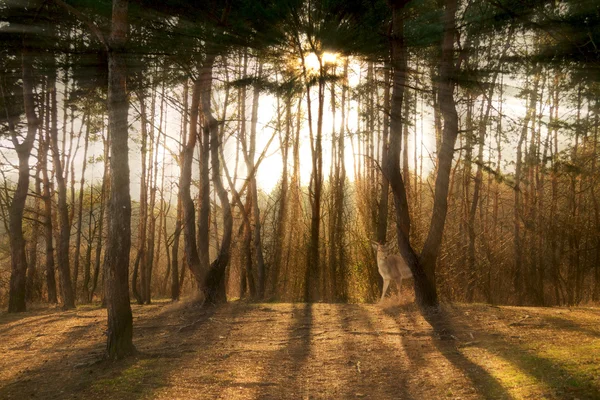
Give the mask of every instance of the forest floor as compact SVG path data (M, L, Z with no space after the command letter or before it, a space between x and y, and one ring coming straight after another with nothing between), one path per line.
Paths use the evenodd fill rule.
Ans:
M442 306L442 311L424 317L410 300L387 300L382 304L257 304L234 302L218 307L200 308L191 303L159 301L149 306L134 306L134 342L139 353L135 356L118 362L102 361L106 311L95 306L83 306L71 311L41 308L17 315L0 314L0 399L356 399L502 399L506 398L549 399L600 399L600 308L534 308L455 304Z

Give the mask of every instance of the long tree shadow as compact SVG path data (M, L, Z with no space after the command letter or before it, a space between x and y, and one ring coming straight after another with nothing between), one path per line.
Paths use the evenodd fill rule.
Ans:
M412 364L412 368L419 370L427 366L427 362L426 355L431 351L426 351L424 347L418 344L422 339L431 337L431 333L419 331L418 327L419 323L417 318L416 305L411 302L406 304L397 304L390 307L384 307L383 311L387 315L392 317L398 328L401 333L401 342L407 356ZM403 320L398 319L401 315Z
M284 346L271 357L271 361L268 369L264 372L263 381L259 384L260 390L257 397L261 399L306 398L310 391L309 384L304 381L302 375L302 368L307 363L311 350L311 345L313 325L313 305L310 303L302 303L304 304L294 306L293 313L294 320L290 327L285 347ZM282 379L276 380L281 383L275 385L272 383L273 377L283 373L288 374Z
M154 316L143 320L144 327L134 327L134 343L140 351L135 356L116 362L107 361L102 358L104 351L104 339L102 333L97 332L105 326L105 320L88 326L77 326L63 334L60 340L52 344L52 349L47 349L48 358L37 367L25 369L11 382L0 388L0 399L17 399L40 396L46 399L63 399L67 393L69 398L84 398L98 396L114 399L136 399L147 395L154 390L167 385L167 378L173 366L164 359L192 357L194 353L210 347L218 337L220 326L216 325L210 330L211 334L204 335L201 341L190 340L200 331L204 329L214 315L219 312L230 313L237 308L226 305L219 308L212 307L200 308L192 306L173 310L165 309Z
M368 310L361 306L355 305L337 306L338 316L344 336L343 352L348 359L349 366L359 374L354 374L352 384L347 386L344 398L351 398L356 396L356 388L368 398L378 399L392 397L398 399L414 399L409 390L409 379L412 375L406 363L400 361L399 349L387 343L384 338L389 335L396 337L395 332L380 332L372 322L372 318ZM349 310L349 314L344 311Z
M552 327L570 331L577 332L590 336L595 337L600 337L600 330L596 330L575 322L569 319L552 316L543 316L542 321L551 325Z
M537 380L552 391L558 398L600 399L600 388L593 383L594 376L598 374L598 368L586 371L575 370L569 371L564 361L547 358L535 353L531 348L510 341L499 331L488 332L489 328L483 326L479 323L473 321L469 323L474 329L494 335L495 340L486 344L475 344L474 346L491 352ZM565 346L561 348L569 360L576 363L579 356L574 349ZM581 330L575 322L559 319L566 325L579 332L589 334L587 329ZM459 323L464 323L462 318Z
M22 327L22 326L44 321L51 319L58 319L62 318L59 309L53 309L43 308L45 309L33 310L15 314L4 313L0 314L0 327L2 327L0 334L4 334L17 327Z
M443 310L422 311L423 318L430 324L434 331L434 335L432 339L434 345L437 349L454 367L462 372L471 382L477 393L484 398L505 399L511 399L512 397L505 387L483 367L470 360L456 348L455 337L456 339L456 331L449 315Z
M600 391L582 376L574 374L555 362L535 354L531 350L502 338L503 332L490 332L488 327L473 321L451 316L445 311L439 310L432 312L424 312L423 316L433 328L436 334L434 342L439 351L456 367L463 371L473 383L478 393L485 397L500 398L512 398L507 389L484 368L468 359L455 345L460 330L455 327L458 326L478 331L478 335L484 337L488 335L487 340L479 343L475 342L472 346L491 352L535 379L543 385L553 391L555 395L561 397L600 398Z

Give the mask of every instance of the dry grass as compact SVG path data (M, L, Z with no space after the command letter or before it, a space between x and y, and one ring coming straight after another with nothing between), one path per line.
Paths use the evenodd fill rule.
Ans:
M106 312L96 307L83 307L67 312L54 309L38 309L19 315L0 314L0 399L42 398L47 399L205 399L358 398L381 399L454 399L505 398L592 399L600 397L600 308L526 308L473 305L443 306L441 312L423 316L409 300L388 300L379 305L337 304L260 304L232 303L216 308L199 308L189 303L158 303L151 306L134 306L135 343L139 351L137 356L118 363L102 361Z

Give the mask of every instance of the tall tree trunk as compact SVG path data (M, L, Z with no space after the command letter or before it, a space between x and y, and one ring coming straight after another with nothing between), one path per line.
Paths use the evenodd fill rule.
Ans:
M455 77L454 46L456 34L455 17L457 6L457 0L445 0L444 29L440 67L440 77L438 91L440 108L443 119L442 143L438 158L438 168L435 185L435 191L433 209L429 231L420 258L425 272L434 291L436 286L435 268L441 245L448 207L447 202L449 187L449 177L451 170L454 148L458 134L458 118L454 98Z
M281 264L283 260L283 249L286 239L286 228L288 220L288 192L289 188L288 177L288 159L290 142L292 125L292 95L289 93L285 95L285 132L282 138L280 134L280 142L282 162L281 188L279 200L279 208L277 212L277 216L274 251L273 262L273 269L271 285L271 294L276 297L279 293L277 289L279 286L279 276L281 269Z
M87 121L84 142L84 150L79 192L79 204L77 220L74 266L74 298L76 293L75 291L77 284L77 279L80 262L80 252L82 232L84 191L85 178L85 174L87 162L87 157L89 141L90 127L90 118L88 115ZM88 270L88 282L89 280L89 268ZM88 223L91 224L91 219Z
M44 187L43 191L44 213L45 259L47 294L47 299L49 303L58 303L55 272L55 264L53 240L52 196L53 191L47 168L47 152L49 148L49 139L40 137L40 162L42 170L42 175Z
M347 301L348 296L347 289L347 282L348 270L346 262L346 249L345 234L346 230L344 225L345 191L346 172L345 165L345 146L346 124L346 115L348 95L348 72L349 62L347 57L344 62L343 73L343 82L341 98L341 111L340 132L338 136L337 152L338 151L336 174L337 188L336 195L336 219L338 251L337 260L339 267L336 273L336 287L337 291L336 296L338 301ZM384 183L385 190L387 193L389 184L385 175L382 180ZM383 213L385 219L387 219L387 204ZM378 210L380 219L382 215L382 207ZM389 96L389 78L387 84ZM386 114L390 111L388 107ZM386 204L388 195L386 193ZM387 232L387 221L385 229Z
M9 236L11 255L11 271L8 312L26 312L26 273L27 269L26 250L26 245L23 233L23 218L29 183L29 158L34 143L35 135L39 125L39 120L36 114L33 91L32 60L27 49L22 49L22 66L23 96L24 106L27 122L27 134L23 142L19 143L14 126L10 126L12 141L18 156L19 164L17 185L9 210Z
M70 309L75 307L75 302L70 273L70 256L69 252L70 248L70 220L67 202L67 190L65 178L64 164L59 150L58 139L58 125L57 116L58 108L56 96L56 72L51 68L48 78L48 90L50 91L51 101L49 105L51 115L50 138L50 146L52 154L55 175L57 184L58 200L57 206L59 226L59 233L57 247L57 258L62 301L64 309Z
M390 107L390 140L388 158L388 163L384 167L394 196L398 242L400 253L413 273L415 285L416 302L422 307L433 306L437 305L437 294L434 282L429 279L422 267L419 259L410 243L410 228L411 224L406 191L403 177L400 171L400 154L402 143L402 113L407 70L407 54L404 39L404 19L406 0L391 1L392 15L392 32L391 44L393 75L392 74L393 89Z
M89 286L91 278L91 261L94 237L97 231L98 222L94 218L94 190L92 185L90 185L89 192L89 202L87 236L87 245L85 259L83 267L83 278L81 299L83 303L89 303L90 301L89 294L90 290ZM92 224L93 219L94 223Z
M248 189L248 195L251 196L252 211L252 215L254 222L253 236L252 236L254 251L253 251L256 263L257 280L256 283L256 295L258 299L264 299L265 281L265 264L264 260L261 236L261 227L260 210L258 198L258 191L256 178L256 174L252 172ZM251 116L250 140L249 147L245 140L242 142L245 160L248 172L254 171L255 167L256 132L257 130L260 87L256 82L253 89L253 96ZM262 74L262 65L258 59L257 62L259 63L257 79L260 79Z
M593 269L594 273L594 287L592 295L592 300L596 302L600 300L600 205L597 196L596 188L597 182L594 182L590 187L592 201L594 213L595 231L595 265ZM600 150L599 145L600 117L600 98L596 98L594 107L593 144L593 156L591 166L591 171L597 171L597 158Z
M182 154L182 165L180 178L179 193L182 204L183 215L184 248L187 263L198 285L202 283L202 264L196 243L195 207L191 196L190 190L192 174L192 166L198 135L198 115L200 100L201 84L200 80L196 80L193 84L190 111L190 124L189 135ZM203 173L201 173L201 186L206 181Z
M177 205L177 218L173 237L171 279L171 296L172 300L178 300L180 296L179 273L178 254L179 256L179 243L182 229L183 217L183 205L180 191L178 192ZM188 80L186 79L184 83L183 92L183 105L182 120L181 147L179 159L179 163L180 171L183 171L183 166L185 154L185 145L187 137L188 121L187 111L188 109L188 101L189 93ZM182 174L180 173L179 187L181 190L182 180Z
M132 279L132 293L138 304L143 304L144 300L143 294L144 290L144 283L146 275L145 267L146 265L146 244L148 205L147 204L148 195L147 186L147 141L148 137L147 126L147 117L145 99L142 92L136 93L140 106L141 128L141 166L140 189L139 215L138 228L138 253L136 257ZM141 279L142 284L138 287L138 276L141 275ZM141 264L143 270L139 273Z
M158 161L158 157L160 142L160 129L154 134L154 124L152 124L151 146L155 146L150 151L149 163L152 165L148 172L148 187L150 191L150 201L148 207L148 216L147 249L146 263L143 267L146 274L142 280L143 289L142 294L145 305L151 303L151 287L152 273L154 264L156 229L156 224L157 216L155 212L156 204ZM154 106L155 102L153 98L152 104L153 104L152 110L153 120L155 112ZM159 124L159 128L162 124L162 123ZM159 237L160 239L160 230Z
M312 166L312 170L309 187L309 199L311 208L310 231L308 250L307 265L305 277L305 301L310 302L318 301L321 297L320 288L321 273L320 256L320 235L321 213L321 203L323 178L322 167L322 132L325 82L324 81L324 70L321 58L319 58L318 97L317 126L317 131L315 136L312 126L312 119L310 87L306 74L306 67L304 64L304 57L302 54L302 60L306 84L307 104L307 108L309 120L309 129L311 146Z
M213 304L226 301L225 280L225 270L229 262L233 223L231 209L227 193L222 181L220 174L219 146L221 145L218 128L218 122L214 117L211 110L212 76L215 56L209 52L206 58L199 78L202 83L201 104L205 123L203 127L204 137L210 136L210 151L212 174L212 180L221 204L223 216L223 235L219 252L216 259L212 262L204 280L201 289L204 294L206 303Z
M98 282L100 273L101 257L104 239L104 223L106 211L106 200L110 190L109 186L110 184L110 171L108 159L109 159L110 145L111 137L109 128L106 135L106 138L103 138L104 152L104 167L100 197L99 223L98 232L96 239L94 270L92 281L92 285L89 296L89 301L92 301Z
M524 296L523 289L524 289L523 280L523 248L521 230L522 215L521 204L522 195L521 190L522 171L523 165L522 148L528 134L529 124L533 116L537 102L537 95L539 80L539 74L536 68L533 89L529 99L525 118L523 122L523 126L517 147L515 174L514 199L514 237L515 259L513 281L517 297L517 305L522 305Z
M41 295L41 288L38 283L39 282L37 265L39 226L38 218L36 216L36 220L32 222L31 238L28 244L28 249L29 257L27 261L26 292L26 301L34 301L40 299ZM41 168L39 161L36 166L35 179L35 189L36 197L34 201L34 209L36 214L41 214L40 210L41 206L41 180L40 176ZM39 145L38 147L38 155L39 153Z
M384 93L383 116L382 150L381 162L384 167L388 162L389 136L389 125L390 103L390 75L391 65L387 60L384 66ZM387 239L388 215L389 201L389 182L385 174L382 174L382 186L379 204L377 235L377 242L382 243L386 243ZM382 286L382 278L377 282L380 290Z
M200 143L200 160L199 183L199 206L197 251L199 255L200 267L203 275L196 278L198 282L198 288L202 290L204 279L210 267L210 255L209 251L210 237L210 216L211 212L210 189L210 158L211 132L203 126ZM201 75L198 79L198 106L204 113L204 100L202 97L207 90L206 85L209 85L209 91L212 84L212 71L214 60L214 55L207 55L201 68ZM210 77L207 82L207 73ZM205 126L208 122L203 120Z
M126 90L127 73L126 69L125 46L127 41L128 21L128 0L113 0L111 33L109 39L111 48L108 54L109 81L108 86L108 113L111 138L110 145L111 153L110 162L111 180L110 201L108 209L108 237L104 264L105 274L105 296L108 314L107 345L107 354L110 359L118 359L131 354L135 351L132 341L132 315L129 294L129 255L131 244L131 208L128 151L128 102Z

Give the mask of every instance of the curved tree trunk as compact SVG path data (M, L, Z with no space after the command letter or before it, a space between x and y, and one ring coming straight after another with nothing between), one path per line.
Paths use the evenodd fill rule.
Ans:
M17 186L9 209L9 236L11 256L11 271L8 312L21 312L26 311L26 276L27 266L25 242L23 231L23 218L29 183L29 158L34 143L35 135L39 125L39 119L35 112L35 108L33 90L32 61L27 50L23 48L22 58L23 99L25 112L27 120L27 135L21 144L18 139L13 125L9 127L11 133L13 144L17 152L19 163Z

